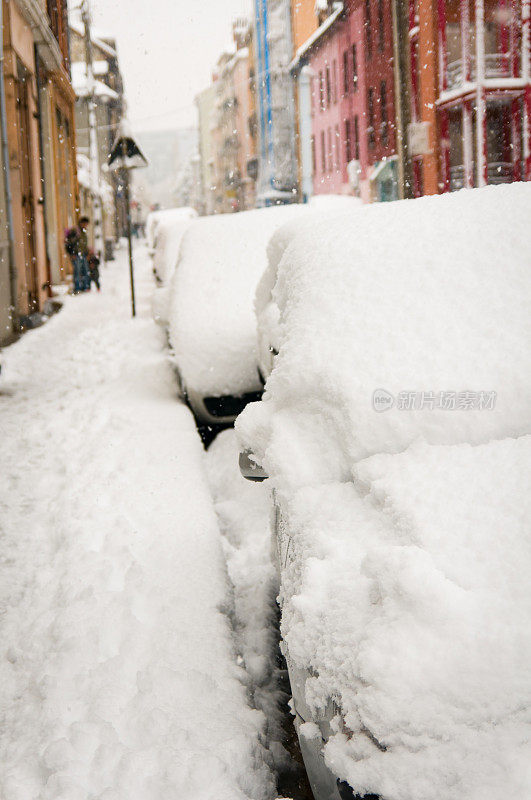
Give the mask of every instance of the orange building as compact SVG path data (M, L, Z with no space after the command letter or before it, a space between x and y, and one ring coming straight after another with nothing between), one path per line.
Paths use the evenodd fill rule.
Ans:
M64 229L75 222L78 198L75 152L74 97L69 74L67 12L65 0L2 0L3 21L4 75L9 163L9 179L11 191L13 227L13 255L17 273L16 306L23 327L28 316L42 309L51 292L50 286L65 279L68 266L63 247Z
M17 309L22 317L40 310L48 294L46 286L50 278L46 252L44 212L42 200L41 172L35 52L33 33L31 22L17 3L3 1L3 18L4 70L9 158L9 176L11 187L14 233L14 254L17 270Z
M291 20L293 49L292 54L294 61L297 57L299 49L302 48L319 26L320 20L316 12L316 0L291 0ZM301 131L301 119L306 112L301 106L301 96L305 94L305 89L300 83L305 79L297 70L294 74L293 89L295 107L297 111L295 118L297 153L297 159L298 183L300 199L307 197L311 179L304 174L308 172L308 167L303 165L308 159L308 154L304 154L305 143L302 138L308 134L305 130Z
M291 7L292 29L293 51L294 56L299 48L304 44L319 26L319 19L315 12L316 6L315 0L292 0Z

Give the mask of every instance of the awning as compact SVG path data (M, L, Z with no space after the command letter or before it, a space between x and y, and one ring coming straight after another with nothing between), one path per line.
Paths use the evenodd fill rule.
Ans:
M384 175L386 169L391 169L398 159L397 155L393 155L393 156L383 159L379 162L377 164L371 173L369 177L369 181L374 181L379 180L387 176Z

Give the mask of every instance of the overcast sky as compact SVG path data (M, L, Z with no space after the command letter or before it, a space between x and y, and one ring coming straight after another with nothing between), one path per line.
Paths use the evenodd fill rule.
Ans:
M193 104L194 96L209 84L212 70L219 55L231 43L231 22L234 16L251 10L253 0L136 0L91 0L94 27L106 31L115 36L124 80L130 120L135 130L160 129L193 124L195 120ZM71 8L78 4L77 0L68 0Z

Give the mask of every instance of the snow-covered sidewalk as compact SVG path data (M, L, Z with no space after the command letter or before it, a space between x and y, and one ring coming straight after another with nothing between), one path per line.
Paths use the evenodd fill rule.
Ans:
M28 334L3 354L4 369L0 383L0 424L2 447L2 479L0 487L0 797L4 800L240 800L274 797L274 782L262 743L264 715L248 706L242 671L237 665L226 610L230 595L218 525L204 474L204 456L190 413L178 403L163 334L150 319L149 299L153 286L146 251L137 247L138 319L130 320L126 253L102 271L102 294L68 298L64 310L41 329Z

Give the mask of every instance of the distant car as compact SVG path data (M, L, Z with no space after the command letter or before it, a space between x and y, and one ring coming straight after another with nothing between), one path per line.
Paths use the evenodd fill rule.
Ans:
M256 286L267 264L266 247L271 236L285 221L307 214L307 206L291 205L237 213L203 217L193 221L185 232L180 247L179 263L170 284L168 309L169 335L182 392L200 423L214 426L231 424L247 403L260 398L262 387L257 368L256 327L253 303Z
M531 653L531 548L528 531L531 514L531 374L528 363L531 340L529 246L531 184L515 184L360 209L354 217L339 213L335 219L297 225L277 236L279 249L258 291L257 309L263 337L277 353L273 363L260 359L266 382L263 401L249 405L237 421L243 475L255 481L269 477L273 487L273 542L280 579L282 649L288 665L296 727L315 800L442 800L531 796L529 657Z
M198 216L194 208L181 207L153 212L148 217L146 228L146 234L149 248L153 261L153 272L157 281L161 285L166 285L172 276L178 260L180 245L185 232L192 220Z

